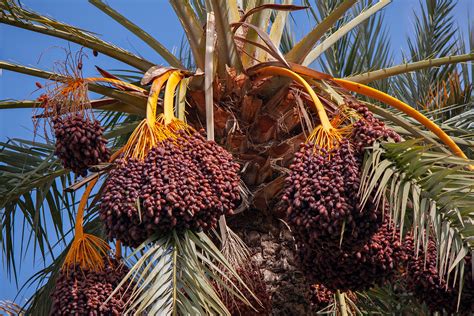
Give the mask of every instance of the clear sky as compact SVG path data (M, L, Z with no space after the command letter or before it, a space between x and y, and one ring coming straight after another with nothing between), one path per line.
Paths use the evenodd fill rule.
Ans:
M144 44L106 15L84 0L23 0L22 3L28 7L62 21L99 34L104 39L144 57L159 65L164 61ZM0 24L0 59L52 71L54 62L64 57L63 48L68 46L66 42L51 37ZM166 0L109 0L108 4L142 27L170 50L176 50L180 45L183 35L179 21ZM412 33L413 29L412 19L414 10L419 8L419 0L395 0L385 9L386 23L391 38L392 50L399 61L400 52L406 48L406 37ZM3 70L0 74L0 100L13 99L31 99L37 97L35 82L43 80ZM0 137L2 141L14 137L32 139L31 110L23 109L21 110L4 110L0 112ZM84 75L96 75L94 65L98 65L105 69L124 69L123 65L102 55L95 57L88 51L89 59L84 61ZM463 31L467 30L469 11L472 17L474 13L474 0L459 0L454 12L457 22ZM4 270L0 266L0 299L13 299L17 290L4 274ZM35 261L30 257L25 257L20 274L20 282L25 280L42 265L40 261ZM311 26L305 14L300 12L294 15L299 27L293 29L299 39ZM72 50L77 49L76 45L71 45Z

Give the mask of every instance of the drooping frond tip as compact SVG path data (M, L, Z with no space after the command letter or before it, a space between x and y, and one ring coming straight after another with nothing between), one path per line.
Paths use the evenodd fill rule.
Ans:
M413 118L425 126L429 130L439 137L442 142L457 156L466 159L467 157L460 147L456 144L452 138L435 123L418 111L407 104L385 93L365 85L342 79L333 78L332 80L347 90L351 91L373 98L399 110ZM474 170L474 166L469 166L469 169Z

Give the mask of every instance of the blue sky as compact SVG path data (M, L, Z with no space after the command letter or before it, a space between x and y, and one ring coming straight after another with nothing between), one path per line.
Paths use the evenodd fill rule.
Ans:
M56 19L97 33L106 40L142 56L155 63L160 64L164 61L138 39L121 27L114 21L84 0L23 0L23 4L30 8L48 15ZM0 59L52 71L54 62L64 57L62 48L67 47L67 43L61 40L0 24ZM173 51L179 47L182 39L182 32L177 18L166 0L135 0L131 6L131 0L108 0L109 4L150 33L169 49ZM385 10L386 18L385 22L391 37L392 50L397 60L400 60L400 52L406 48L406 37L413 32L413 11L419 8L418 0L394 0ZM31 99L37 96L35 82L42 80L4 70L0 75L0 100L11 99ZM32 139L31 110L5 110L0 113L0 138L2 141L12 137ZM102 55L95 57L88 51L89 59L84 61L84 75L96 75L94 65L98 65L105 69L124 69L123 65L113 61ZM474 15L474 0L459 0L454 12L457 22L463 31L467 30L469 12ZM17 291L15 285L10 282L1 269L0 272L0 299L12 299ZM41 262L35 261L30 257L26 257L20 272L20 282L25 280L37 269L41 266ZM295 15L298 27L293 29L299 39L311 26L305 14L301 12ZM78 46L71 45L74 51Z

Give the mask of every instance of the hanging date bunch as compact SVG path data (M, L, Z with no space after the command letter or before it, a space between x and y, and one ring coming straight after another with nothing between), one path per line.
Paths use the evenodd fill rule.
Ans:
M348 102L348 115L342 113L331 122L334 127L351 117L355 122L343 128L347 131L345 138L328 141L321 137L322 124L310 135L306 144L302 144L300 152L296 153L287 182L286 190L283 199L288 202L287 212L289 221L297 227L296 231L307 244L321 245L322 244L337 245L347 250L352 249L364 244L377 230L382 221L382 209L370 198L361 205L359 193L361 170L363 162L364 148L372 146L377 139L400 141L400 136L388 128L370 112L368 108L356 102Z
M55 284L55 288L51 295L52 303L50 315L122 315L128 308L130 294L127 286L117 287L128 272L128 268L120 262L121 246L119 241L116 246L116 255L114 259L110 255L110 248L106 241L99 236L86 233L84 227L84 216L87 202L94 187L98 181L97 177L89 182L80 201L75 221L74 238L69 248ZM110 157L111 162L121 153L120 149Z
M474 284L472 272L472 260L470 255L466 255L464 259L464 274L463 285L459 309L458 308L459 284L459 279L453 284L454 275L450 276L449 280L440 276L437 261L437 249L435 239L429 238L426 252L421 247L417 252L413 237L410 235L404 239L404 245L407 256L404 278L408 289L413 292L416 298L427 305L431 312L446 312L450 314L455 313L462 315L469 315L474 309Z
M282 199L287 212L287 220L291 227L298 246L300 263L309 280L323 285L330 290L363 290L392 279L399 264L402 251L400 244L396 239L397 232L387 219L383 219L385 203L377 203L370 198L362 205L359 195L363 149L372 145L377 138L397 138L396 134L390 131L365 108L361 106L345 106L331 121L317 95L304 79L288 70L274 67L260 69L259 74L273 74L289 76L303 85L313 101L320 123L309 136L306 143L301 145L301 151L296 154L287 179L284 194Z
M100 124L100 122L92 117L88 117L85 113L78 112L63 115L53 118L53 128L56 141L55 146L55 154L61 161L64 167L70 169L76 174L82 176L86 176L88 167L107 161L109 156L109 149L106 147L107 141L103 136L103 129Z
M315 311L321 311L326 309L331 306L334 302L334 295L335 293L325 287L324 285L320 284L314 284L310 286L310 302L312 306Z
M154 79L148 101L147 116L132 134L116 167L109 175L101 202L100 215L107 229L109 238L118 238L127 245L137 246L154 234L165 234L174 229L208 230L215 227L220 216L231 214L238 204L240 199L238 164L233 161L232 155L212 141L206 141L202 131L196 131L174 116L174 93L184 75L181 71L171 70ZM164 113L156 117L156 106L159 92L166 81L166 86L164 94Z
M391 139L396 142L402 141L401 140L400 136L395 132L389 128L387 128L383 122L375 117L374 115L367 107L360 103L349 100L348 104L351 109L355 110L360 117L353 125L351 136L351 142L358 153L360 158L362 159L364 149L373 145L375 141L380 139L385 140Z
M362 119L355 111L343 111L330 121L323 105L309 84L301 77L290 70L270 66L257 70L258 75L280 75L287 76L302 84L314 103L320 122L310 135L306 144L302 144L300 152L296 154L294 161L290 167L291 171L286 183L283 200L287 215L287 219L298 239L305 242L310 247L320 245L341 247L347 250L363 245L377 230L382 222L381 212L373 203L368 203L361 209L358 193L360 181L361 157L351 142L352 128L351 119Z
M308 245L319 247L337 246L349 250L362 245L376 232L382 220L382 213L370 200L362 210L359 202L360 168L361 164L348 140L344 140L338 147L329 151L318 146L315 152L315 144L311 142L302 145L300 152L296 153L293 163L290 167L291 172L287 180L287 184L283 199L287 204L288 221L294 228L295 234Z
M399 142L399 136L374 117L372 113L364 106L354 103L349 103L351 109L356 111L347 111L351 116L342 113L327 125L334 130L338 125L351 118L356 121L341 128L345 133L344 138L338 137L328 138L329 133L324 133L324 123L317 127L309 137L307 143L301 145L301 150L297 153L290 168L291 172L288 178L285 192L283 198L286 203L289 222L295 226L296 232L306 244L319 245L323 244L337 246L349 250L362 245L375 233L382 222L382 211L380 205L376 205L370 197L364 205L360 203L359 189L364 148L371 146L378 139L392 139ZM322 122L327 121L323 116Z
M38 117L44 117L52 128L55 139L55 155L60 159L63 166L78 175L85 176L89 167L108 160L110 153L107 147L107 141L103 135L103 129L93 113L88 96L88 83L93 81L82 77L82 62L84 55L81 49L74 57L71 53L67 53L66 61L59 64L57 72L61 74L61 78L52 78L53 82L45 86L46 93L39 98L42 113L34 116L36 121Z
M375 284L382 285L386 282L393 280L395 276L406 256L404 249L400 241L400 236L387 218L384 223L365 245L355 251L345 251L335 246L322 248L309 247L303 244L299 248L299 254L302 267L310 281L322 284L332 291L341 290L345 291L349 290L353 291L366 290L370 288Z
M125 286L117 287L128 272L128 268L115 259L103 257L104 266L100 270L89 269L83 269L79 266L70 267L61 271L56 282L55 288L51 296L52 300L52 306L50 315L123 315L128 308L128 303L130 299L130 293Z

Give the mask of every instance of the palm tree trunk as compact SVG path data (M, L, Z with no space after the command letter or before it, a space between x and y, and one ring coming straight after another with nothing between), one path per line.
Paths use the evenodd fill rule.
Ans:
M245 212L236 218L231 218L230 224L251 249L253 261L260 267L260 271L264 279L268 292L271 297L272 315L279 315L283 316L294 315L311 315L316 314L312 310L309 301L309 286L305 281L304 274L298 269L295 254L295 242L287 225L276 217L271 214L264 214L260 211L254 209ZM249 217L254 217L250 222Z

